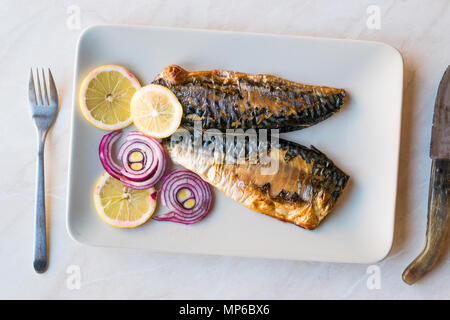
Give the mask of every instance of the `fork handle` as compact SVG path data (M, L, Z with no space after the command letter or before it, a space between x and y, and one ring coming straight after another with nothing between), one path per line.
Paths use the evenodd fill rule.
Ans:
M45 271L47 267L47 247L46 226L45 203L44 169L44 154L45 134L39 134L37 165L37 173L36 196L35 221L35 239L34 258L33 265L36 272L41 273Z

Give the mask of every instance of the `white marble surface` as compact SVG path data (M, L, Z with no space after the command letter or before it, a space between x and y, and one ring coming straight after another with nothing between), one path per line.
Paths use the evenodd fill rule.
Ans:
M187 298L254 298L269 299L342 298L347 299L450 298L450 256L448 248L433 272L416 285L409 287L400 280L403 269L422 248L425 231L430 160L428 154L433 105L438 83L450 60L450 1L412 1L335 1L331 0L311 1L180 1L55 1L3 0L0 9L0 120L1 150L0 165L3 169L0 186L1 217L0 222L0 298L78 299L83 298L141 298L164 299ZM405 71L399 180L394 244L389 256L377 265L380 269L381 289L368 289L367 265L298 262L228 257L164 254L133 250L94 248L77 244L70 239L65 228L65 201L72 92L73 65L76 41L82 29L94 24L132 24L183 27L383 41L399 49L404 57ZM47 196L50 254L50 266L45 274L35 274L32 267L32 252L35 164L35 131L28 112L26 89L30 66L51 66L61 98L61 110L46 145ZM370 5L378 5L381 13L381 29L369 29L366 24L369 15L365 12ZM81 288L70 290L67 285L67 268L72 265L80 266ZM80 29L70 28L73 9L80 8Z

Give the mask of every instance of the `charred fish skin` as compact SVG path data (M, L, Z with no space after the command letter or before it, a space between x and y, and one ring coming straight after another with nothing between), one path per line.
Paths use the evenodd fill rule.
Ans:
M221 70L190 72L176 65L171 65L162 71L152 83L168 87L177 97L182 104L184 113L183 124L192 127L195 120L201 120L204 129L215 128L222 130L229 129L279 129L282 133L302 129L323 121L340 110L346 96L345 90L326 87L301 84L271 75L253 75L237 72Z
M173 136L163 140L163 144L173 161L194 172L232 199L239 202L251 210L309 229L315 229L320 223L332 210L336 202L342 193L349 179L348 175L341 170L324 154L315 148L308 148L299 144L281 139L268 149L269 162L274 161L278 163L278 171L268 175L261 174L261 168L267 168L267 164L261 164L259 158L255 164L250 161L246 152L246 163L227 163L221 158L212 156L209 146L217 142L210 138L204 137L200 148L195 148L193 144L194 138L191 130L189 134L178 137ZM224 154L231 153L226 148L226 143L224 138L221 143ZM241 150L232 150L236 155Z

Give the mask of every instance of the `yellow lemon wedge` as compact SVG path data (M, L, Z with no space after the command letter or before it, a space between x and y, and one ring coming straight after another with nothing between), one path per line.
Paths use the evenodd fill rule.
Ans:
M91 71L82 82L79 95L79 101L82 112L85 118L96 127L107 130L117 130L130 125L132 121L130 113L130 101L137 90L141 87L137 79L127 70L121 66L113 65L103 65Z
M131 189L123 185L122 182L112 177L108 173L104 173L97 181L94 192L94 201L96 209L101 219L112 226L122 228L132 228L144 224L153 214L156 207L156 190L153 188L142 190Z
M176 131L179 126L180 125L183 113L183 109L180 103L174 93L166 87L154 84L150 84L141 88L136 92L131 101L130 111L134 124L139 131L145 135L155 138L164 138L169 136Z

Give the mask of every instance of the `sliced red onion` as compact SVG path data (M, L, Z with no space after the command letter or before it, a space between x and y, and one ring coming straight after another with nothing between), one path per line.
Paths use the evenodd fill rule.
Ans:
M160 221L169 221L186 224L193 224L203 219L208 214L211 207L212 199L212 194L209 184L203 180L196 174L188 170L182 169L170 172L163 180L163 184L161 188L160 196L164 205L171 211L160 216L153 217L153 219ZM179 199L179 193L188 191L190 193L181 202Z
M159 162L154 156L155 150L152 150L157 146L153 143L150 144L138 141L136 141L136 137L128 135L127 137L127 141L120 147L118 157L121 160L122 164L121 174L128 178L129 180L134 181L142 181L147 180L150 176L154 174L158 166ZM141 153L143 158L141 162L131 162L129 159L131 154L132 154L137 152ZM143 167L139 170L135 170L131 168L132 163L140 163ZM160 153L160 150L156 150L156 153Z
M103 137L99 149L99 156L102 164L105 169L110 175L119 180L126 186L135 189L146 189L154 186L162 177L165 171L166 163L166 156L163 148L159 142L136 131L128 133L126 140L119 149L118 157L121 161L121 166L118 165L113 154L113 148L114 144L120 136L121 130L111 132ZM134 153L140 154L142 158L133 162L131 158ZM138 166L140 169L133 169L133 165Z
M112 149L115 142L119 139L121 134L121 130L117 130L103 136L103 137L100 143L99 150L99 154L100 160L105 169L110 175L119 180L120 180L121 176L120 171L121 171L121 167L117 165L117 164L112 157Z

